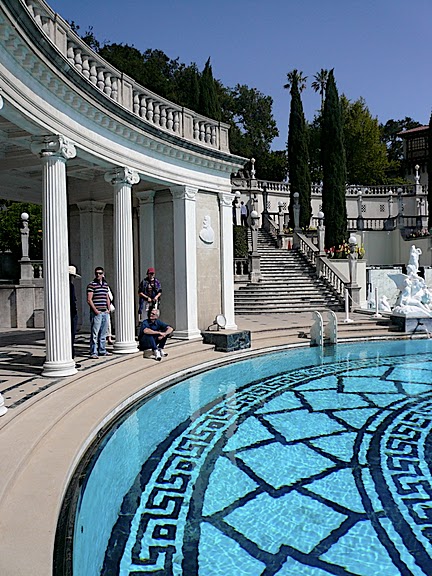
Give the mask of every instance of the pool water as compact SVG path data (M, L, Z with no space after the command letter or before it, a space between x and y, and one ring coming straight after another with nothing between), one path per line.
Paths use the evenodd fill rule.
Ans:
M330 574L371 576L432 575L432 433L432 342L428 340L341 345L323 349L296 349L255 357L203 372L170 387L130 410L102 441L91 462L78 500L73 539L73 574L78 576L143 574L183 576L322 576Z

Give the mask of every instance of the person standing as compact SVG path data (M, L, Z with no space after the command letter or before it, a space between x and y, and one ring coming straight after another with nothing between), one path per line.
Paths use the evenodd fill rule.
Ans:
M241 201L240 213L241 217L241 225L243 226L247 226L248 211L248 207L245 205L243 201Z
M163 356L168 356L164 351L164 347L168 337L173 333L173 328L160 320L159 319L160 311L154 308L148 310L148 318L144 320L141 325L138 338L139 342L139 350L144 351L150 349L153 351L154 360L161 361Z
M94 280L87 286L87 302L90 308L91 333L90 338L90 354L91 358L96 359L100 356L105 356L112 354L106 350L106 339L107 333L109 312L111 303L109 297L109 287L104 277L104 269L101 267L96 267Z
M155 269L151 267L147 269L146 277L141 282L138 289L139 299L139 308L138 312L140 321L144 310L147 312L152 308L158 308L162 292L161 284L155 276Z
M77 330L78 318L78 314L77 301L74 283L74 278L82 278L76 271L76 267L71 265L69 268L69 275L70 297L70 307L71 329L72 351L72 358L75 359L75 338Z

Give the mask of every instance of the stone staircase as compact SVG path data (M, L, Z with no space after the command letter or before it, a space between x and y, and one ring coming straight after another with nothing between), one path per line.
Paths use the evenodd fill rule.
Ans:
M294 250L278 249L272 237L265 230L258 230L258 252L261 257L260 261L262 280L257 284L250 283L235 290L235 314L257 314L266 311L272 313L301 312L327 309L342 310L341 302L332 288L316 277L314 268L307 262L301 254Z

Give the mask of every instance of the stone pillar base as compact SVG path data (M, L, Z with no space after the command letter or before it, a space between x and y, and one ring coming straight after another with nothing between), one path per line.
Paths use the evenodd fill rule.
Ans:
M352 285L348 284L347 286L351 300L351 308L354 306L360 306L360 291L361 287L357 285Z
M201 338L201 334L200 330L196 329L197 330L184 330L174 331L173 336L175 338L183 340L191 340Z
M135 341L127 342L115 342L114 345L113 349L114 353L119 354L127 354L136 353L138 350L138 343L134 340Z
M77 370L75 366L75 361L56 362L50 361L52 362L45 362L43 366L42 376L51 378L70 376L76 374Z

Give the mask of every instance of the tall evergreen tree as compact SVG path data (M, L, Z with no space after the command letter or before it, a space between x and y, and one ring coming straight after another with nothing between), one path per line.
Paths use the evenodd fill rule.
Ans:
M427 162L428 182L428 199L427 197L428 205L428 229L431 230L432 228L432 112L429 121L428 140L427 138L428 146L428 158Z
M346 240L347 232L346 187L346 162L343 138L343 122L341 106L335 81L333 69L331 70L327 81L326 94L323 111L321 139L321 148L323 175L322 208L324 213L326 229L325 234L325 244L326 248L340 245Z
M210 63L210 57L206 63L200 79L199 102L199 112L204 115L215 120L221 120L221 108L218 99L216 86L212 71L212 67Z
M307 127L304 115L300 94L298 76L293 76L290 84L291 102L289 122L288 145L288 160L290 184L290 196L289 215L291 227L294 227L294 214L293 210L294 202L294 193L299 192L300 214L300 227L308 227L310 223L311 213L311 181L309 163L307 132Z

